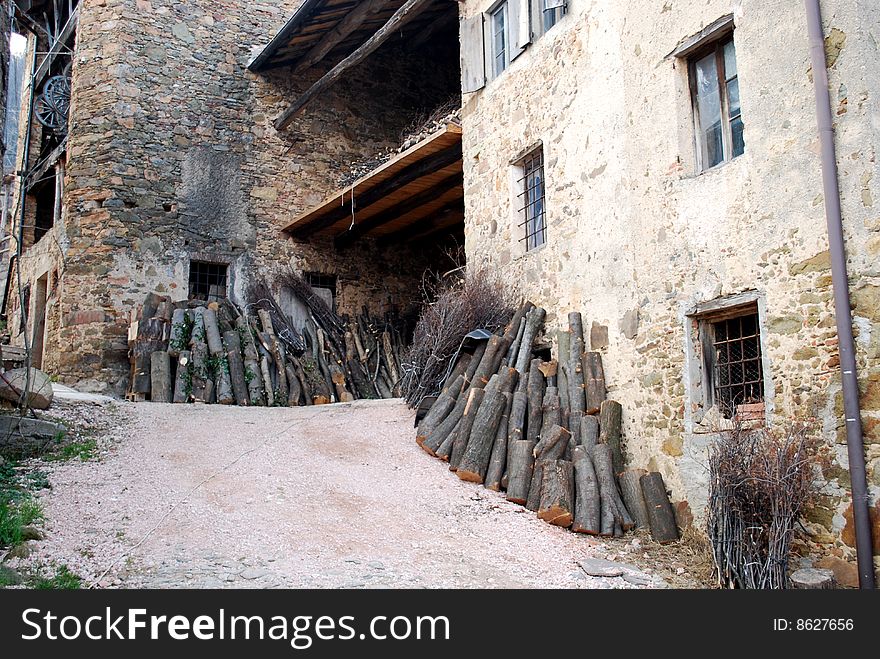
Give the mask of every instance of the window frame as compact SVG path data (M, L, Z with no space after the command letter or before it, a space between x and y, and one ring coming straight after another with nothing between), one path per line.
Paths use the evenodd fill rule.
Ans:
M568 0L563 0L559 2L558 6L547 10L546 5L548 0L529 0L530 26L532 40L535 41L542 36L547 33L561 21L568 13ZM556 17L552 25L547 26L547 11L552 11Z
M522 229L517 242L523 246L523 253L527 254L535 251L546 245L548 240L548 228L546 202L547 198L546 163L543 144L537 144L514 161L515 180L514 197L516 211L517 229ZM539 172L540 198L531 199L530 194L536 187L529 179ZM539 213L533 213L536 206L540 209ZM538 161L537 165L533 165L534 160ZM540 235L540 243L536 237Z
M736 46L733 28L718 35L713 35L712 40L689 52L686 57L690 97L693 119L694 146L698 173L702 173L723 165L744 154L745 146L742 153L733 156L734 147L732 125L733 118L730 114L729 84L736 79L738 85L738 63L737 74L728 80L724 58L724 50L727 44L731 44L736 58ZM697 85L696 64L703 59L714 53L715 71L718 82L722 131L722 159L711 166L704 162L703 151L705 136L701 128ZM737 116L742 122L742 108L740 102L740 110Z
M489 56L488 79L496 79L510 66L511 46L510 13L507 0L502 0L489 8L487 13ZM503 25L501 35L503 39L503 62L500 69L497 69L498 53L496 49L496 34L495 25L497 16L503 16Z
M222 261L214 261L197 258L191 258L189 263L188 278L188 299L203 299L197 296L202 295L202 293L196 293L193 289L194 266L208 266L214 268L222 269L223 275L223 294L222 298L212 298L210 291L210 287L218 284L210 284L210 282L205 282L208 286L208 291L205 295L204 301L209 302L229 298L230 282L230 264ZM202 277L208 278L210 274L206 274Z

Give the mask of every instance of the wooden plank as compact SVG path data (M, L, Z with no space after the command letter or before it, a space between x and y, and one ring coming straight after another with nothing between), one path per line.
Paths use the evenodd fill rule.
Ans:
M37 68L33 78L33 85L35 89L39 88L43 80L48 74L54 61L58 55L68 52L68 48L66 44L74 34L78 23L79 13L79 5L74 10L58 37L49 50Z
M360 63L413 18L430 5L435 0L408 0L405 4L392 16L384 26L362 45L319 80L296 100L274 123L276 130L285 130L306 104L335 83L347 70Z
M461 50L460 54L462 77L462 93L471 93L483 88L486 82L483 25L484 15L480 13L460 22L460 32Z
M362 26L368 18L383 10L390 4L393 0L365 0L350 12L329 31L321 39L300 61L294 69L295 74L315 65L325 57L329 52Z
M406 166L394 176L366 190L359 195L355 195L355 213L360 208L365 208L388 195L429 173L459 161L462 156L462 144L458 142L452 146ZM302 237L331 226L343 218L352 216L351 203L338 204L338 200L331 208L306 222L296 223L286 230L295 237Z
M445 178L439 183L402 201L387 209L360 222L355 223L350 230L336 238L335 243L336 248L342 248L352 244L359 238L365 235L374 229L418 208L452 190L463 185L463 175L461 171Z
M463 222L464 217L463 200L457 200L448 206L434 213L431 219L414 223L394 232L383 235L379 240L379 246L385 246L396 243L413 242L434 234L439 231L444 230Z
M303 25L313 16L324 0L305 0L302 4L288 21L270 42L247 66L250 71L258 72L264 69L266 64L273 58L277 50L283 47L298 30Z

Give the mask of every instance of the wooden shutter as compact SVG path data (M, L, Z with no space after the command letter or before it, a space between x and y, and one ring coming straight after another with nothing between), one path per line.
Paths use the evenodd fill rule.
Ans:
M509 28L511 45L510 60L512 61L523 52L526 46L532 41L530 23L530 12L529 8L530 0L509 0Z
M462 93L474 92L484 87L486 82L486 59L484 49L484 18L482 13L468 18L462 19L460 23L461 58L462 84Z

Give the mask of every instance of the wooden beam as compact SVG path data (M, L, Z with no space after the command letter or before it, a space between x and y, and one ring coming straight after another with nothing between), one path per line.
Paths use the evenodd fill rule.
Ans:
M38 88L49 72L54 61L60 54L71 51L66 44L74 34L77 28L79 13L79 4L68 19L65 25L39 65L34 75L34 87Z
M458 20L458 13L457 8L451 7L449 11L436 19L428 25L408 44L408 48L412 50L416 50L427 44L430 39L436 34Z
M463 172L456 172L426 190L416 193L410 197L364 220L355 223L352 228L335 239L335 247L343 248L351 244L361 237L374 229L415 210L429 202L433 201L450 191L463 185Z
M332 29L323 36L320 41L307 52L294 69L294 73L299 73L313 66L323 59L329 52L376 14L386 9L393 0L365 0L354 9Z
M460 160L462 156L462 148L461 141L405 167L392 177L363 192L359 197L355 197L355 212L360 208L365 208L388 195L429 173L434 172L449 166ZM351 216L352 211L350 202L335 206L325 214L316 218L310 222L292 225L287 230L290 235L301 238L331 226L342 219Z
M330 71L305 92L281 115L277 118L274 124L277 130L284 130L293 120L306 104L322 92L331 86L349 69L360 63L406 24L434 2L434 0L409 0L369 39Z
M463 200L459 199L445 205L431 214L431 218L427 221L421 220L399 230L376 239L380 246L386 246L390 244L413 241L423 238L463 221L464 217Z
M271 41L247 66L250 71L257 72L263 70L267 64L279 49L283 48L298 29L310 19L317 8L324 0L305 0L296 12Z

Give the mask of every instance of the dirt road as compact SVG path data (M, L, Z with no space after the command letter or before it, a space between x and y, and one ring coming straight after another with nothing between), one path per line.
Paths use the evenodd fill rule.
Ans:
M398 401L363 401L333 406L270 409L122 403L112 406L116 428L97 461L61 463L50 470L52 489L43 495L47 519L46 540L33 544L32 562L67 564L88 582L107 587L474 587L532 587L615 588L663 586L663 581L650 570L613 578L588 576L577 562L590 557L611 558L647 566L638 540L607 541L578 535L544 524L528 511L479 486L460 482L443 464L427 456L415 445L411 413Z

